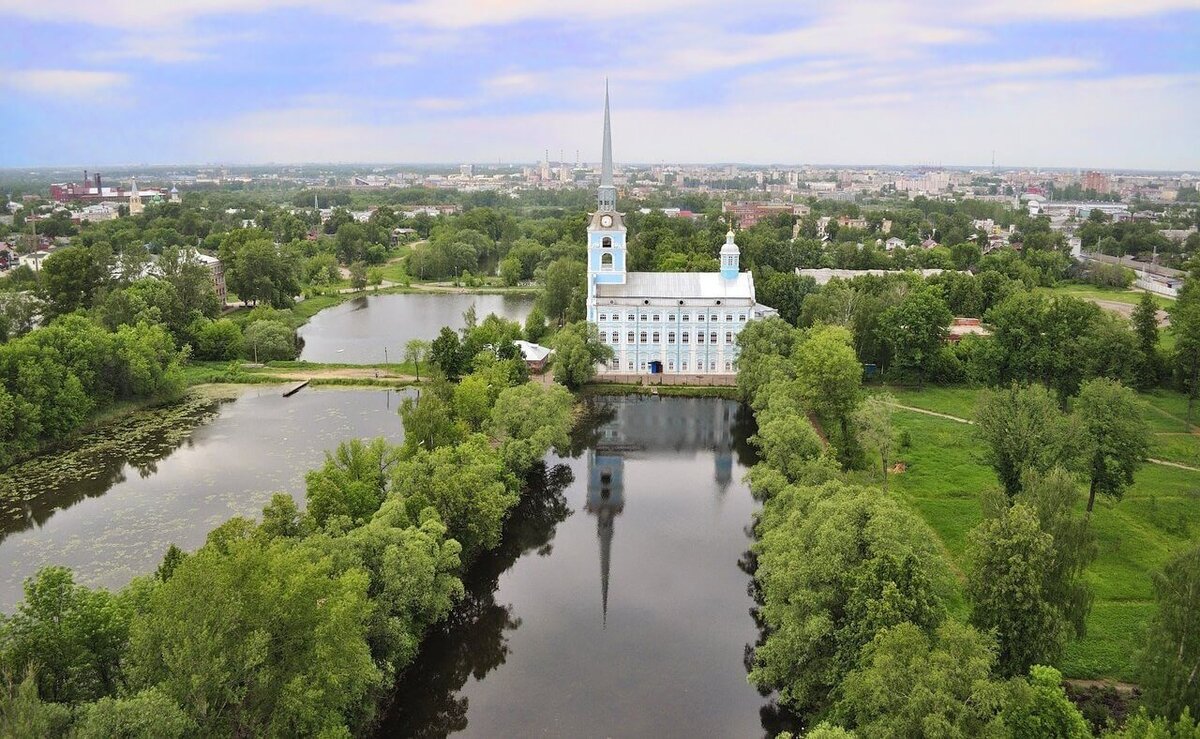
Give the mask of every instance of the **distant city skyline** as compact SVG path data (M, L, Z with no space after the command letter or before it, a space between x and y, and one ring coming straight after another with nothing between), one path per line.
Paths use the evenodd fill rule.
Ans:
M205 164L532 162L545 155L597 162L604 78L611 79L616 162L769 165L980 167L1014 168L1200 171L1200 0L985 0L969 3L872 0L847 4L749 1L734 8L714 0L568 2L561 0L445 0L317 2L313 0L111 0L107 3L0 0L0 20L15 41L0 52L0 168Z

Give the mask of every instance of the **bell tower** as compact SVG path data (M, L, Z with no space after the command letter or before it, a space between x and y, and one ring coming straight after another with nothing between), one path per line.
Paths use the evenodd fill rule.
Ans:
M613 183L613 168L608 88L606 83L601 174L597 197L597 210L591 216L588 228L588 296L589 320L595 321L596 289L597 284L626 284L626 228L623 222L623 214L616 211L616 189Z

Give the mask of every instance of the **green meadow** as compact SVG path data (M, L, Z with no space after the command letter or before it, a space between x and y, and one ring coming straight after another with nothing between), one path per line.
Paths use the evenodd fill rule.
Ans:
M1085 637L1070 644L1058 666L1067 677L1135 681L1131 657L1141 646L1143 625L1153 610L1152 576L1171 556L1200 535L1200 473L1147 462L1136 474L1134 484L1121 501L1098 500L1092 518L1099 545L1099 555L1087 573L1096 594ZM983 447L968 424L899 408L894 416L897 428L906 433L909 444L895 456L907 469L891 477L891 489L931 526L960 575L970 569L967 555L968 533L981 519L980 492L997 486L995 475L983 461ZM1147 421L1154 436L1152 457L1200 467L1200 437L1184 421L1186 398L1178 394L1161 391L1143 396ZM934 387L923 390L887 387L901 404L964 418L972 418L978 389ZM960 594L952 609L964 617L968 609Z

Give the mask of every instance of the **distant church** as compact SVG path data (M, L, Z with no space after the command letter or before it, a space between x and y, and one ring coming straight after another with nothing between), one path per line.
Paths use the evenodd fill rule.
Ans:
M680 272L626 272L626 230L622 214L616 211L608 92L606 86L604 118L602 167L597 211L591 215L588 230L587 320L597 325L601 341L611 347L615 357L600 369L600 374L732 374L737 372L737 335L749 321L775 314L775 310L756 302L752 273L739 271L740 252L731 229L720 251L720 270L714 273Z

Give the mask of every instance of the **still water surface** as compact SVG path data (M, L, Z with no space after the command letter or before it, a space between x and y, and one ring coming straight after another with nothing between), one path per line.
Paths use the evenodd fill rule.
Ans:
M10 612L22 596L21 582L46 565L66 565L74 570L78 581L94 586L121 587L133 577L154 571L171 542L189 551L202 545L209 531L235 515L259 515L274 492L288 492L303 505L305 471L323 464L324 452L349 438L383 436L397 442L403 438L397 409L401 393L387 390L307 389L290 398L283 398L277 386L246 386L231 390L237 397L216 398L189 406L189 413L171 420L178 428L120 445L90 444L69 461L66 455L47 455L33 462L52 468L48 474L29 465L16 466L0 477L0 612ZM100 434L120 433L107 427Z
M744 563L755 504L742 478L752 460L745 440L753 431L750 415L733 402L709 399L631 397L596 399L597 419L575 458L549 460L544 482L524 498L510 522L501 551L479 563L468 578L468 597L444 626L436 630L396 689L396 700L378 735L431 737L455 733L485 737L548 736L590 737L661 736L720 737L771 736L788 726L773 704L746 683L746 651L758 638Z
M452 733L480 736L771 736L788 725L773 704L746 683L745 655L758 638L745 564L755 503L741 478L754 459L745 441L754 429L748 412L735 403L713 399L631 397L593 399L569 455L553 457L508 521L501 550L480 560L466 578L468 595L446 622L435 629L398 686L380 730L380 736L441 736ZM31 468L14 467L0 482L0 612L13 611L23 579L50 563L70 566L83 584L117 587L155 568L169 543L195 550L210 530L234 515L257 515L274 491L286 491L302 502L304 472L321 464L324 451L351 437L384 436L397 443L402 437L396 391L307 389L285 400L277 387L249 387L228 398L205 399L170 417L172 433L133 434L105 429L124 442L41 459L59 467L57 479ZM23 485L24 499L6 494Z
M524 321L533 305L533 297L516 295L428 293L378 295L357 298L319 312L299 330L305 346L299 359L316 362L379 363L385 362L384 347L388 348L387 360L401 362L405 344L413 338L432 340L445 325L457 331L464 326L462 315L474 304L479 320L491 313L512 320Z

